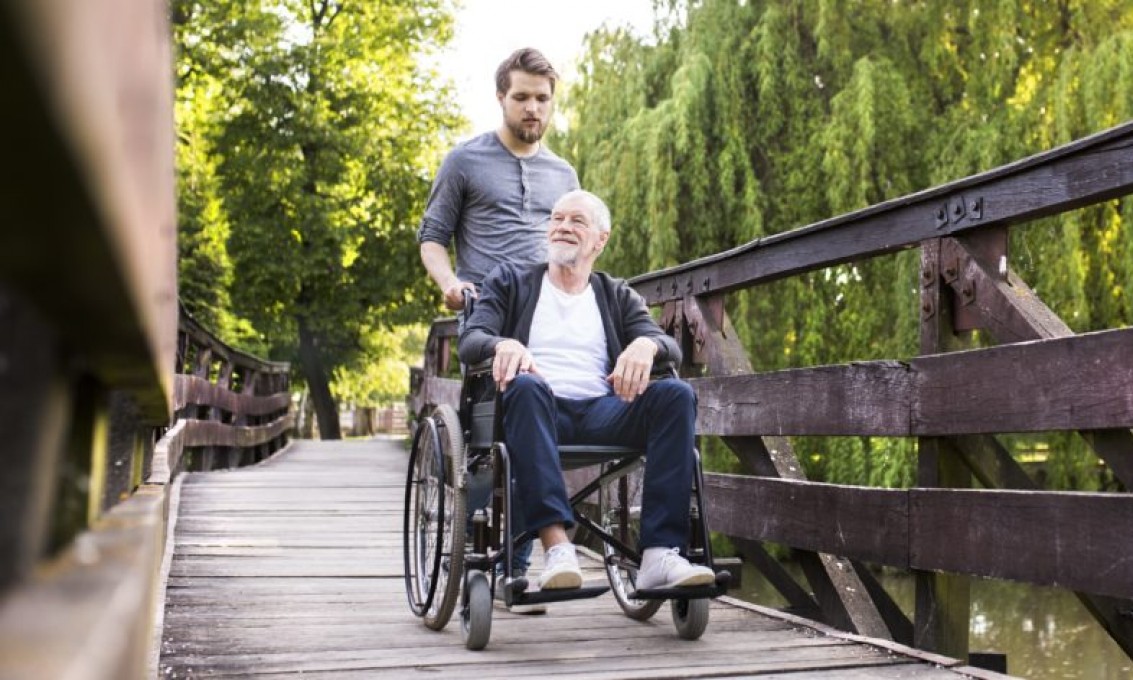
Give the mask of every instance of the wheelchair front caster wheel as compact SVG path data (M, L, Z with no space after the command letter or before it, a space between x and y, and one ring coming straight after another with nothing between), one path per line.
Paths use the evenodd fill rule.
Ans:
M679 637L686 640L697 640L702 636L708 624L709 617L710 599L691 599L689 600L671 600L671 608L673 621Z
M483 649L490 639L492 620L492 595L486 574L481 571L471 571L468 576L465 586L466 602L461 614L461 627L462 637L466 648L474 651Z

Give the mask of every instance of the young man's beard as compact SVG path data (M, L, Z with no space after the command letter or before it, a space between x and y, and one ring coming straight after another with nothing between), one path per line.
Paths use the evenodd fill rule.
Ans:
M528 128L522 124L526 121L521 121L517 124L508 123L508 126L513 134L519 139L526 143L531 144L540 141L544 133L545 127L541 124L534 128Z

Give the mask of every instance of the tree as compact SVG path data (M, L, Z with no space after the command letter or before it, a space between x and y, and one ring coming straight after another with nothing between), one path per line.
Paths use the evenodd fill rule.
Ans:
M340 437L336 406L328 382L335 368L352 362L363 349L362 333L374 327L417 321L436 310L435 295L417 268L405 265L416 260L415 226L428 191L428 178L459 119L445 84L420 62L450 38L452 16L448 0L277 0L265 3L180 1L173 6L182 56L181 88L204 83L218 90L208 110L214 117L205 128L218 196L229 228L227 250L232 266L232 309L263 334L274 356L296 360L309 388L323 438Z
M379 329L372 332L363 332L362 338L365 351L358 356L355 362L338 367L335 372L331 390L340 401L360 405L388 407L396 403L403 403L410 377L408 368L410 364L419 363L425 349L429 328L426 324L401 325L393 329Z

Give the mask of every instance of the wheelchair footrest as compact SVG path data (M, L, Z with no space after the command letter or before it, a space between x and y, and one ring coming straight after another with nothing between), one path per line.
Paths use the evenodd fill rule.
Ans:
M667 600L676 599L681 600L714 598L726 594L731 577L729 571L723 570L716 573L715 583L710 585L666 588L642 589L626 594L630 599L643 600L653 600L662 599Z
M579 588L526 591L512 595L512 604L527 604L546 603L591 598L601 596L610 590L609 585L593 585L589 586L585 585Z

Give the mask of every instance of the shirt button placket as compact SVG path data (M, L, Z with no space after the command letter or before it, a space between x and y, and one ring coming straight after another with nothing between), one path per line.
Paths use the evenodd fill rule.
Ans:
M522 203L522 211L525 217L530 213L530 190L527 163L523 160L519 160Z

